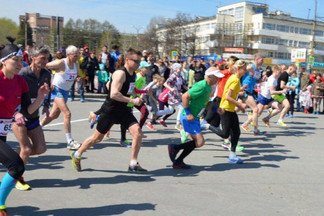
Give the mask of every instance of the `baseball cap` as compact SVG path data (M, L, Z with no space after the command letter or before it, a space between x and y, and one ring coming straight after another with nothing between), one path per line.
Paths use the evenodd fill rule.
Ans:
M205 75L209 76L212 75L217 77L220 78L224 77L224 73L223 75L219 70L214 67L211 67L207 69L205 73Z
M149 63L145 61L141 61L138 69L142 69L143 68L148 67L151 65Z

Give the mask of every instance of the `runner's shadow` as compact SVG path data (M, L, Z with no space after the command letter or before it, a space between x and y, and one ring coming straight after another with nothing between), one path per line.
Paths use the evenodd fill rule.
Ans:
M148 203L130 203L126 204L119 204L106 206L82 208L66 208L49 210L39 211L40 209L37 207L31 206L27 206L13 207L8 209L8 213L11 215L22 216L28 215L39 216L46 216L50 215L55 216L78 216L89 215L93 216L112 215L120 215L128 211L135 211L139 214L144 211L151 211L155 211L156 204Z
M150 177L152 176L146 175L140 175L142 176L134 175L115 175L117 176L100 178L96 177L97 178L80 178L68 180L58 179L40 179L30 180L29 183L34 188L45 188L66 187L79 187L79 189L87 189L91 188L91 185L99 185L114 184L118 184L130 182L151 182L156 180Z

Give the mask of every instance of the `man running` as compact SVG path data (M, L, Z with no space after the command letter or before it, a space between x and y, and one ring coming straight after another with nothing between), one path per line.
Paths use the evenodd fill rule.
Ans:
M132 108L127 106L128 103L132 103L136 106L141 105L142 101L140 98L131 98L130 96L134 94L135 82L136 75L134 72L139 67L141 56L140 52L130 48L127 52L125 58L125 63L123 67L113 73L112 78L109 84L109 91L105 101L100 109L100 117L96 129L93 134L84 141L79 149L71 152L72 164L77 171L81 171L81 155L88 149L95 144L101 141L114 124L121 124L127 128L133 137L132 142L132 148L130 164L129 163L128 171L133 172L146 172L147 170L142 168L137 161L138 155L142 141L142 131L136 119L132 113Z
M54 97L55 95L53 106L51 110L49 115L42 119L41 124L43 126L58 118L61 112L63 113L64 123L64 129L66 137L68 149L75 149L79 148L80 144L73 139L71 132L71 113L67 105L67 101L71 87L77 77L78 71L77 65L76 63L78 59L78 48L72 45L67 47L66 52L67 57L63 59L58 59L52 62L47 63L46 66L49 69L56 71L53 81L54 88L53 91Z

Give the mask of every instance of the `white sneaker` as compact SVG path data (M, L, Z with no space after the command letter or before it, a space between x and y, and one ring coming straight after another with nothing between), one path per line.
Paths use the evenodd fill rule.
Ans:
M236 156L231 157L231 155L228 159L228 162L231 164L242 164L243 162L243 160L239 158L239 157L235 155Z
M82 145L81 144L74 140L72 140L67 144L67 148L71 150L75 150L80 149L78 148Z

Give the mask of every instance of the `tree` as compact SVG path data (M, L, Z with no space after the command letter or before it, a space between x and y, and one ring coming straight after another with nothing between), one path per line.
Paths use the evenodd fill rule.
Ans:
M0 18L0 27L1 25L0 32L0 44L6 44L9 42L6 39L7 36L11 36L15 38L17 38L19 29L16 23L13 21L9 19L5 18Z

